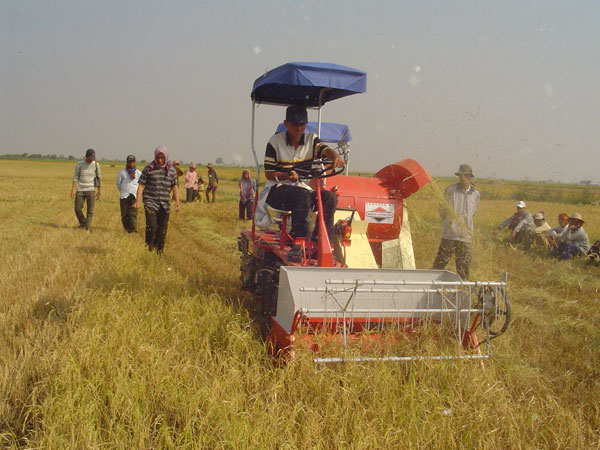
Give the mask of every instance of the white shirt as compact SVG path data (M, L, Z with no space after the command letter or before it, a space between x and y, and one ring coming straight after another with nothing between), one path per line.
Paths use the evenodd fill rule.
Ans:
M447 187L444 192L445 198L455 214L450 214L444 207L440 208L440 215L443 220L443 227L442 238L455 241L472 242L473 220L474 216L480 201L480 193L473 186L469 186L468 190L464 191L459 182Z
M116 182L117 187L119 190L121 199L127 198L132 193L136 198L138 188L139 180L141 173L138 169L136 169L135 178L131 178L125 167L119 171Z

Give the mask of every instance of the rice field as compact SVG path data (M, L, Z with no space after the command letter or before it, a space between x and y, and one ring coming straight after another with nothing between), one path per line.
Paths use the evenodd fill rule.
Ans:
M237 235L250 223L237 221L237 184L242 168L217 168L221 179L216 204L182 204L181 212L171 214L164 256L146 251L143 238L144 216L138 214L138 234L126 234L121 226L115 178L122 163L102 163L103 194L96 206L91 235L78 229L70 193L74 162L42 162L1 160L0 169L0 307L0 448L399 448L468 449L543 448L586 449L600 447L600 269L581 260L560 263L537 251L526 252L507 246L505 234L491 235L492 228L514 212L516 200L524 196L530 212L544 210L553 226L559 212L581 212L591 241L600 238L596 187L586 191L570 186L481 182L482 199L476 220L472 279L496 280L508 271L514 320L506 334L494 341L491 356L484 366L468 361L314 365L310 355L300 353L292 363L282 367L273 364L266 351L264 324L251 297L240 291ZM437 211L437 195L450 180L439 180L407 200L417 267L430 268L439 244L441 225Z

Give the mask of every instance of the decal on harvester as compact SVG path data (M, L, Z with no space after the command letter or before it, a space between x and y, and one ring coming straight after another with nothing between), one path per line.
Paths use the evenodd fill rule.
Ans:
M394 204L380 203L365 203L365 217L366 221L371 223L388 224L392 224L394 219Z

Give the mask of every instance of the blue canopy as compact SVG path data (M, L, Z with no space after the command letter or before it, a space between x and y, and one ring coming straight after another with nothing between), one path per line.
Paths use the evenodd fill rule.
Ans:
M320 139L321 141L330 143L347 142L351 142L351 137L349 129L347 125L335 123L329 123L321 122L321 130ZM318 122L308 122L306 129L306 132L315 133L316 135L318 128ZM284 124L285 123L280 123L276 130L276 134L287 130Z
M280 66L269 71L262 76L255 80L251 95L252 100L258 103L266 103L282 105L301 105L309 107L319 107L319 94L323 91L321 106L330 101L353 94L366 92L366 73L349 67L329 63L293 62Z

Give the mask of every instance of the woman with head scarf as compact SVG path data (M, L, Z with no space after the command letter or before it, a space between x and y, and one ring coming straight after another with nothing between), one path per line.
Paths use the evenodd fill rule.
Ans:
M249 169L245 169L239 182L239 192L240 196L239 207L239 219L243 221L246 217L247 220L252 220L253 214L253 210L254 198L256 190L256 181L251 178Z
M162 254L166 238L170 209L169 194L172 189L175 200L175 210L179 211L180 205L176 171L168 160L168 149L164 146L158 146L154 152L154 160L144 168L140 177L135 208L139 207L140 199L143 198L146 221L146 243L150 251L156 250L158 254Z
M184 186L186 190L186 202L188 203L193 202L198 192L198 175L196 171L196 164L193 162L191 162L187 171L185 175L185 179Z

